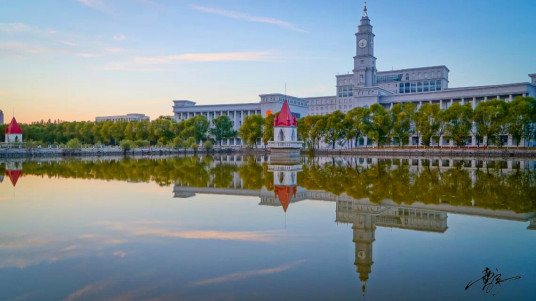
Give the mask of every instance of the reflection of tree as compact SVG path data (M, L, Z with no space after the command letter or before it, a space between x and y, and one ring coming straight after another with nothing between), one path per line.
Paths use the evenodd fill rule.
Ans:
M232 186L233 180L233 173L237 171L237 167L235 165L227 164L220 163L211 168L209 172L213 179L212 184L220 188L228 188Z
M505 173L502 162L488 163L485 169L466 170L459 166L448 169L429 166L428 161L423 161L425 166L412 168L403 160L379 159L377 163L366 166L360 164L364 160L356 158L348 159L344 164L335 160L325 163L319 163L316 158L306 159L297 181L299 186L312 190L324 191L337 195L345 194L356 199L367 198L376 203L389 199L398 204L420 202L427 204L447 203L457 206L476 206L481 208L511 210L518 213L536 211L536 172L532 170L514 169ZM236 172L242 181L244 189L259 190L264 186L268 190L273 190L273 174L269 172L267 163L259 164L254 157L242 157L243 163L236 165L230 162L219 162L208 156L202 158L193 156L163 159L138 159L126 158L119 160L87 161L71 160L39 164L35 162L24 163L24 175L38 175L52 177L148 182L154 182L164 187L176 183L186 186L231 188ZM1 165L0 171L5 167Z
M263 168L261 165L257 163L254 157L248 157L247 159L245 158L244 164L238 168L239 175L243 182L243 188L253 190L260 190L263 186L263 175L264 177Z

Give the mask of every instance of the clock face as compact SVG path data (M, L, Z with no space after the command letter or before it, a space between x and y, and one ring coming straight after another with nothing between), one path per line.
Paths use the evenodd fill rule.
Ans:
M367 254L363 251L359 251L358 253L358 257L361 259L365 259L366 255Z
M358 42L358 46L361 48L365 48L367 45L367 41L366 39L362 39Z

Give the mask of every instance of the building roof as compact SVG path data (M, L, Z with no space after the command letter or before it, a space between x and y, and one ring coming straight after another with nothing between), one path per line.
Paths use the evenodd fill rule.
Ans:
M287 100L285 100L282 107L280 113L279 111L279 115L276 115L274 119L274 125L275 127L282 126L297 126L297 124L296 117L292 115Z
M275 186L274 189L274 194L279 200L283 208L284 212L286 212L289 205L293 197L296 197L297 187L295 186Z
M13 117L8 127L5 129L5 133L8 134L22 134L22 130L18 124L15 118L16 117Z
M6 170L6 174L10 179L12 183L13 186L15 187L19 178L22 174L22 170Z

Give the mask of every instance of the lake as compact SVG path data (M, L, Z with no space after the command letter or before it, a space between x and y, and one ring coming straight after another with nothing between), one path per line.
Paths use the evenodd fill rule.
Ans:
M288 162L262 157L227 155L141 158L44 159L40 161L6 160L0 162L0 274L0 300L536 300L536 161L519 161L400 158L304 157Z

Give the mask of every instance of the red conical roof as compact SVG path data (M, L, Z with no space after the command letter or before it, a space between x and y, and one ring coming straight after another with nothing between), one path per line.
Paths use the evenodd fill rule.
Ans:
M10 179L14 187L15 186L16 186L18 179L22 174L22 170L6 170L6 174Z
M275 127L280 126L297 126L297 124L296 117L292 115L287 100L285 100L281 109L278 116L275 116L274 121L274 125Z
M288 186L275 186L274 189L274 195L279 199L282 206L284 210L284 212L286 212L289 205L293 196L295 197L296 195L297 187L295 186L290 187Z
M18 124L15 118L16 117L13 117L11 122L7 128L5 129L5 133L8 134L22 134L22 130Z

